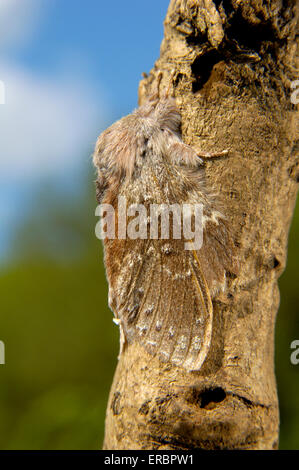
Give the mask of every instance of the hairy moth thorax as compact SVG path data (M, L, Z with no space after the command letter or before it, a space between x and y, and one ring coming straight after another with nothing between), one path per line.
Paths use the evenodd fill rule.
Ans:
M182 141L180 129L181 116L173 98L165 97L149 101L129 115L116 122L99 136L93 158L98 174L97 183L97 198L99 203L111 205L114 209L116 236L104 240L106 269L109 286L109 303L120 326L122 336L126 342L139 341L150 354L156 355L163 361L168 361L191 370L198 370L207 356L211 340L213 308L212 299L217 292L225 289L226 273L233 271L233 242L224 216L218 209L213 197L206 186L204 166L196 151ZM186 249L186 235L175 232L174 220L180 208L196 206L202 207L202 242L200 248ZM153 238L150 225L154 217L151 211L153 206L168 208L170 229L168 239L163 232L162 216L158 219L158 228ZM146 214L145 219L138 219L137 237L128 237L129 230L133 215L132 206ZM127 229L120 234L118 229L124 221ZM126 203L125 213L120 201ZM140 226L143 222L144 226L140 236ZM126 212L128 206L132 212Z

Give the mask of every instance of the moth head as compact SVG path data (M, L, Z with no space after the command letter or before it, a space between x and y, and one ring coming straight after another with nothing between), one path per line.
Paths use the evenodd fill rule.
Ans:
M180 134L181 122L181 115L174 98L165 96L159 99L152 98L146 103L135 111L136 115L142 118L147 118L151 119L160 130L169 130L177 134Z
M136 162L141 160L146 156L150 139L155 135L159 135L163 138L164 131L179 135L180 133L181 118L180 113L173 98L164 97L160 99L151 99L146 103L137 109L131 114L119 120L102 133L97 140L93 157L93 161L98 173L97 184L97 199L101 203L106 194L114 196L122 182L131 178L133 174Z

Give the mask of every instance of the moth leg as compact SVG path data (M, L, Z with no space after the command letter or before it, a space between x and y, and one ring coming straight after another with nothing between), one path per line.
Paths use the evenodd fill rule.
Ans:
M168 148L168 152L173 162L180 162L185 164L189 164L193 166L198 166L200 162L200 157L196 150L195 150L190 146L181 141L175 141L170 144Z
M197 151L196 149L197 156L200 158L204 159L208 159L224 157L228 156L230 149L226 149L222 151L212 152L203 152L199 150Z

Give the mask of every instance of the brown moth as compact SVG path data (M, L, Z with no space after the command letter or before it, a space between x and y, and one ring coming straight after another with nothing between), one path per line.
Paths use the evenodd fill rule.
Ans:
M118 205L119 196L125 197L128 204L142 204L147 208L152 204L191 204L198 203L203 205L203 243L199 250L185 250L185 238L175 239L172 233L168 239L131 239L127 237L105 238L104 243L106 272L109 284L109 304L120 327L122 344L138 341L151 354L189 370L200 370L209 350L212 332L213 310L212 299L221 290L225 289L226 273L233 271L233 243L226 219L217 208L215 198L206 186L204 165L197 152L181 140L181 116L174 99L166 96L152 99L105 130L98 138L93 158L98 174L96 185L98 202L112 205L115 210L117 225L120 217Z

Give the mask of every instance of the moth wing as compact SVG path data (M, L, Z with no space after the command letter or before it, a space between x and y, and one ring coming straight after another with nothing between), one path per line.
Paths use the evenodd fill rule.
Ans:
M123 295L117 309L125 337L130 342L137 340L150 354L158 356L160 360L173 363L191 370L199 370L207 355L210 345L212 330L212 304L207 284L201 270L198 258L195 252L184 250L173 241L171 245L158 241L151 240L149 244L144 241L145 249L144 253L122 291Z
M201 249L196 252L201 269L204 273L205 279L208 285L211 296L214 298L215 294L220 291L224 291L226 286L226 276L228 272L234 275L238 273L238 267L236 258L234 254L235 250L235 244L227 221L219 217L216 224L215 222L208 221L204 229L203 238L203 243Z

